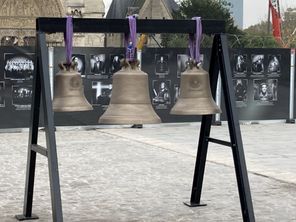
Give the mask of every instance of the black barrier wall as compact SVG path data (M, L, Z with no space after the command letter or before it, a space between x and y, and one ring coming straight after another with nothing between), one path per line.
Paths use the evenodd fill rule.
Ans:
M290 49L232 49L231 54L231 62L233 73L233 84L237 102L238 113L241 120L254 120L287 119L289 115L290 59ZM119 70L119 60L124 57L125 50L121 48L74 48L73 60L77 61L79 71L83 79L86 98L94 106L94 111L84 112L54 113L56 125L98 125L98 119L106 109L109 103L112 90L112 75ZM1 58L0 63L1 72L0 77L0 128L7 128L28 127L29 119L32 88L32 78L34 66L34 48L22 47L0 47ZM188 53L187 49L180 49L147 48L142 51L142 70L149 74L149 82L151 101L157 113L161 117L163 122L176 122L199 121L201 117L191 116L178 116L170 115L169 111L175 103L180 91L180 75L184 71ZM58 63L65 60L65 49L57 46L54 50L54 73L58 72ZM210 49L202 49L204 69L208 70L210 54ZM224 113L221 120L225 120Z

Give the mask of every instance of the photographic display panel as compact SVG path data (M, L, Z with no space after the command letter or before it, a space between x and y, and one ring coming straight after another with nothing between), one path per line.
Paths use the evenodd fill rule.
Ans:
M231 49L230 57L233 80L233 86L238 114L240 120L256 120L287 119L289 114L290 58L290 49ZM112 93L112 78L115 73L120 70L120 60L124 58L125 48L89 48L73 48L72 61L77 63L78 71L81 75L84 86L84 91L86 98L93 107L94 111L55 113L55 124L67 126L76 125L97 125L99 117L104 113L109 104ZM6 47L0 47L0 67L2 71L0 75L0 128L6 128L29 127L32 93L32 79L34 75L35 63L34 48L26 47ZM142 60L141 67L144 72L148 74L150 98L153 107L163 122L184 122L201 120L201 116L186 116L170 115L170 111L176 102L180 94L180 81L182 73L186 70L189 57L188 49L176 48L147 48L142 51ZM59 71L58 63L65 62L65 49L61 47L54 47L54 74ZM211 49L201 49L203 69L208 70ZM223 102L222 98L222 120L226 120ZM41 124L44 119L41 115Z
M28 127L29 125L31 105L32 95L32 80L34 75L35 67L35 48L31 47L22 47L4 46L0 48L0 70L1 68L0 76L0 128L9 128Z
M247 48L249 49L232 49L230 54L233 73L233 85L235 93L236 103L238 110L239 118L242 120L259 120L286 119L289 115L289 99L290 63L290 49L261 49L257 48L253 49Z

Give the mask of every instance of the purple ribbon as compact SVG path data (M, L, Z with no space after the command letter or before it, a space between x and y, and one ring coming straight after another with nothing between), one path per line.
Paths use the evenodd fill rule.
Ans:
M136 18L133 16L128 16L129 26L130 31L128 35L127 33L125 36L126 56L126 58L128 61L132 61L135 60L135 56L136 40L137 31L136 28Z
M73 37L73 20L71 16L67 16L66 21L66 31L64 35L65 44L66 50L66 62L67 64L71 64L72 56Z
M202 36L202 30L201 17L194 17L191 19L196 21L196 33L194 34L190 34L189 37L189 43L190 57L194 59L197 63L200 63L200 47Z

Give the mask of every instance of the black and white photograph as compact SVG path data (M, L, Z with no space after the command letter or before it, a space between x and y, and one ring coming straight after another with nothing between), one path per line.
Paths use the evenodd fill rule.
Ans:
M280 65L280 55L268 55L268 63L267 72L270 73L277 73L281 72Z
M169 55L165 54L156 54L155 57L155 74L161 76L165 77L164 76L169 74Z
M15 80L28 80L33 78L34 68L34 54L21 54L5 53L4 56L4 76L6 79Z
M234 72L237 73L246 73L247 71L247 55L245 54L234 54Z
M278 87L278 81L277 79L273 79L263 80L259 79L253 81L254 91L254 99L255 101L264 102L268 102L277 101Z
M170 90L171 82L170 80L162 80L164 81L158 80L153 80L152 86L153 90L153 98L152 100L154 105L166 105L171 104L171 94Z
M235 97L236 101L242 102L246 102L247 100L247 92L248 80L246 79L234 79L233 82L234 89L235 93Z
M124 59L124 55L122 54L118 55L110 55L110 62L109 71L111 75L112 75L121 69L121 60Z
M73 61L76 65L77 63L77 71L82 75L80 76L85 76L85 55L79 54L73 54L72 57L72 63Z
M177 77L180 78L181 74L182 73L186 70L188 61L189 60L189 56L186 54L178 54L177 57Z
M5 94L4 96L5 90L4 92L5 88L5 82L4 81L0 81L0 107L5 107Z
M176 103L178 98L179 98L180 94L180 86L177 84L175 84L174 87L174 103Z
M12 88L12 103L17 109L21 109L26 110L30 109L31 105L32 90L32 86L30 85L13 85Z
M91 55L90 61L91 73L96 74L105 74L106 72L106 55L104 54L99 54L97 55Z
M109 104L110 102L112 89L112 85L111 83L109 84L103 83L100 81L92 81L92 102L91 100L92 105L97 106L101 106L99 105L105 106Z
M252 73L255 74L263 74L264 72L264 55L260 54L262 55L254 55L250 56L252 57Z

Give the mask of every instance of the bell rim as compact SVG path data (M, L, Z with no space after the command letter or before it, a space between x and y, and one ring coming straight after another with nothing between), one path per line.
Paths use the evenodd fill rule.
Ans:
M122 125L139 124L159 124L162 122L160 118L148 119L144 120L142 119L138 119L136 118L132 120L123 120L125 119L121 117L123 116L113 116L107 117L101 116L99 119L98 123L100 124L113 125Z
M85 111L89 111L94 110L92 106L88 107L79 106L81 107L70 106L72 107L67 107L57 108L53 107L53 111L56 112L76 112Z
M173 107L170 112L171 115L212 115L222 113L222 111L214 101L213 99L205 98L198 98L200 99L192 98L179 98L176 103ZM187 100L187 103L190 104L208 104L207 108L208 107L212 107L212 109L210 109L204 108L204 105L199 105L193 109L193 105L192 105L187 109L183 107L187 107L183 105L182 106L180 101L184 100L182 101ZM212 110L212 112L209 112L209 110Z

